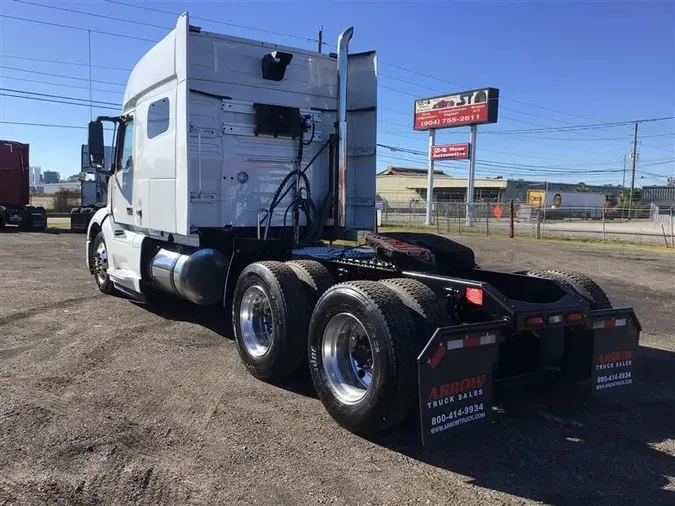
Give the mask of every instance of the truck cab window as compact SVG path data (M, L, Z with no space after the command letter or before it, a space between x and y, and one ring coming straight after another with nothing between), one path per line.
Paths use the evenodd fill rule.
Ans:
M148 109L147 130L147 136L149 140L167 131L169 127L170 119L170 104L168 98L164 98L150 104Z
M133 182L133 153L134 131L133 120L129 120L126 124L124 134L122 149L122 155L120 167L121 175L122 177L120 182L122 194L127 202L132 202Z
M121 170L133 168L133 139L134 135L133 128L133 120L129 120L126 124L125 129L122 150L121 166Z

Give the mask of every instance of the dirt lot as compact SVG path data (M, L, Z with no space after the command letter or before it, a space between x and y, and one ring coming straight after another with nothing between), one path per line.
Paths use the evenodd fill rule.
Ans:
M258 381L244 372L228 332L229 315L223 310L204 310L179 302L164 317L128 300L100 295L85 268L82 235L14 233L0 237L0 505L189 504L334 504L339 505L474 504L675 504L675 299L675 255L550 243L474 238L460 239L477 249L481 265L502 268L538 268L556 266L588 273L604 285L616 305L634 305L644 326L638 371L640 384L630 397L588 403L563 392L527 388L501 393L497 398L502 410L488 431L464 432L444 448L421 449L414 423L374 442L361 439L337 427L315 398L307 378L281 389Z

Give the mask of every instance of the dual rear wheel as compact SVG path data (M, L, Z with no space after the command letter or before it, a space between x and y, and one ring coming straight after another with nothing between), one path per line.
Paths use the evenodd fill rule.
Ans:
M251 374L260 379L275 382L284 380L301 370L308 363L312 381L319 398L330 415L343 427L363 435L374 433L397 424L404 420L416 404L416 358L437 327L448 324L447 314L433 292L422 283L409 279L398 279L379 281L350 281L337 284L327 268L316 261L295 261L291 262L261 262L249 265L239 277L233 299L233 324L238 351L243 362Z

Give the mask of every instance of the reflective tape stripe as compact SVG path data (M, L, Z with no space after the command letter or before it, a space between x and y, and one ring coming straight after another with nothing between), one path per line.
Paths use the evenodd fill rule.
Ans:
M616 318L618 319L596 320L594 321L592 327L594 329L609 328L622 327L627 325L627 318Z
M487 334L480 336L467 336L466 338L453 340L447 342L447 350L465 348L478 346L496 343L496 334Z

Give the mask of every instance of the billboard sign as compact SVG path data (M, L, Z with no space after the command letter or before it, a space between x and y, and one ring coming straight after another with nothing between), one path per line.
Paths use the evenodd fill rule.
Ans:
M463 143L465 144L444 145L432 146L431 155L431 160L460 159L468 159L470 156L470 143Z
M414 104L414 130L429 130L481 124L497 123L499 90L495 88L483 88L446 95L417 100Z

